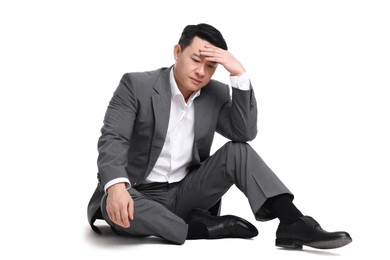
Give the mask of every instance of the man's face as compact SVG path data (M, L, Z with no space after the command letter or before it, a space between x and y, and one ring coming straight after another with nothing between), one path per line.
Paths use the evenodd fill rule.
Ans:
M210 61L206 61L202 55L201 57L199 50L200 48L211 44L207 41L203 40L195 36L191 44L183 50L181 49L179 45L175 45L174 52L175 60L176 60L174 72L175 79L179 89L185 98L187 98L194 92L204 87L210 80L216 70L218 64Z

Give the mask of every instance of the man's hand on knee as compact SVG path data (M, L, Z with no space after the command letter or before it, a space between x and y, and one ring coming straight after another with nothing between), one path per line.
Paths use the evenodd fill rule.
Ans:
M130 228L130 220L134 220L134 207L133 200L130 195L126 188L125 183L117 183L107 189L107 198L106 207L107 213L112 222L116 224L125 228Z

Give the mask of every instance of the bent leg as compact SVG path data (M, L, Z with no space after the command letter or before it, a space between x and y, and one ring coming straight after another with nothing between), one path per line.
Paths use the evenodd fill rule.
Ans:
M199 208L206 209L211 206L223 196L230 187L234 184L245 194L248 199L253 212L257 220L265 221L275 218L271 213L264 205L268 198L283 194L293 197L289 190L265 163L249 144L243 143L229 142L222 147L213 155L201 164L201 166L190 172L182 182L177 192L175 213L184 218L192 208Z
M104 195L101 206L103 218L111 227L119 233L132 236L157 236L177 244L182 244L185 242L187 234L188 226L183 220L158 202L148 199L139 192L133 188L129 188L129 192L134 202L134 219L130 224L130 228L125 228L115 224L109 218L106 209L106 204L107 194Z

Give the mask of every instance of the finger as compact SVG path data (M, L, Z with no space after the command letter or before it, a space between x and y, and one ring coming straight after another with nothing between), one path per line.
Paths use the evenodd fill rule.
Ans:
M212 56L215 55L215 52L211 51L212 50L201 49L200 48L199 53L202 57Z
M114 222L116 221L115 214L107 207L106 206L106 211L110 220Z
M119 213L115 215L115 219L114 223L122 227L126 227L126 225L122 220L120 213Z
M110 211L106 212L108 213L109 217L113 223L117 224L118 225L123 226L125 225L122 220L121 217L121 216L120 212Z
M219 50L208 48L200 48L199 51L202 56L202 54L206 54L210 55L219 53L221 53L217 51Z
M225 58L223 57L227 58L225 57L227 56L222 53L216 52L205 51L201 51L200 53L204 58L208 60L213 59L217 59L221 60Z
M207 44L202 48L216 50L220 50L220 48L213 45Z
M127 228L130 227L129 218L127 212L127 210L125 210L121 212L121 221L123 225L123 227Z
M134 220L134 207L132 202L128 204L128 215L130 220Z
M210 61L212 59L221 59L221 55L215 54L217 53L207 52L200 52L200 53L203 57L205 59Z
M200 49L200 51L199 49L200 55L205 56L209 56L214 54L214 52L208 50L202 49L204 50Z
M216 53L221 54L225 53L226 51L217 47L210 45L206 45L206 46L199 49L200 53L201 52Z
M223 63L223 59L221 57L213 56L208 56L204 58L207 62L208 61L215 62L220 64Z
M117 218L117 214L115 212L111 212L110 214L109 212L109 216L112 222L115 222L113 223L118 224L119 223Z

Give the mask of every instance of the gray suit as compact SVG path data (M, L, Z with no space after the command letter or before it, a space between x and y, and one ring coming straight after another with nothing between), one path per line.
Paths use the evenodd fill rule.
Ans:
M142 184L152 169L162 149L167 131L170 112L171 96L168 67L154 71L139 73L129 73L124 75L109 104L105 117L101 136L98 143L99 152L98 163L98 177L99 183L88 205L88 219L95 232L97 228L92 225L95 218L101 216L116 230L123 233L142 236L155 235L179 244L184 243L188 227L183 220L191 209L196 207L207 209L220 199L233 183L247 196L257 220L266 220L274 218L263 205L267 198L285 193L292 194L246 142L254 139L257 133L257 108L253 90L247 91L234 89L230 99L229 86L212 79L201 91L201 95L195 99L195 134L191 166L188 175L179 183L172 185L167 189L159 192L142 190ZM132 186L129 191L134 201L135 217L129 229L122 228L111 222L105 211L105 198L103 188L109 181L121 177L128 178ZM233 141L225 145L210 157L210 151L215 131Z

